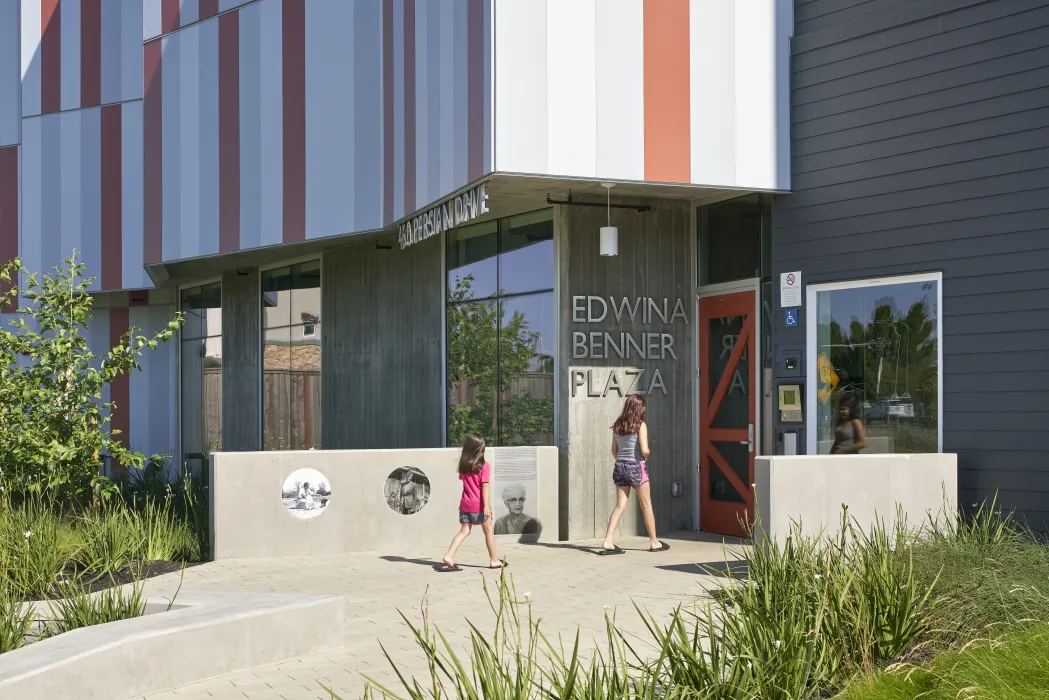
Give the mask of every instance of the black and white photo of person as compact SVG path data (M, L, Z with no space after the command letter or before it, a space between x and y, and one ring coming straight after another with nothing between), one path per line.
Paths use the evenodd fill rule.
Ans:
M291 514L300 519L309 519L321 514L327 506L332 496L331 490L328 480L317 470L305 468L296 471L287 478L283 484L281 497L283 504Z
M501 499L508 513L494 521L494 535L539 535L540 527L538 520L524 512L527 500L527 490L523 484L509 484L502 489Z
M390 508L401 515L409 515L419 512L427 504L430 493L430 484L428 478L421 470L411 467L402 467L393 471L387 479L385 487L385 497Z

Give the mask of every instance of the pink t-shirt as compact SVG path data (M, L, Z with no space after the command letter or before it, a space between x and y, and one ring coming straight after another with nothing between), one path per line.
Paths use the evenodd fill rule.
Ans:
M463 492L460 504L460 511L467 513L483 513L482 485L490 482L490 465L486 460L480 472L472 474L458 475L463 484Z

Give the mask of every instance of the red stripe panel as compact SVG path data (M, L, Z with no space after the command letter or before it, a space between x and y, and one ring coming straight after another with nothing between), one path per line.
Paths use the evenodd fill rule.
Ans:
M200 20L205 20L218 14L219 8L219 4L218 0L199 0L199 8L198 12Z
M416 184L417 180L416 165L417 161L416 152L417 139L416 122L416 25L415 0L404 0L404 172L404 213L408 214L416 209Z
M161 11L161 29L162 33L166 33L177 30L180 26L180 0L162 0Z
M19 256L19 198L18 175L18 147L12 146L0 149L0 266L8 263ZM5 293L19 284L17 278L12 278L10 283L0 283L0 294ZM0 311L11 311L19 305L16 297L7 308Z
M240 249L240 164L239 63L239 12L230 12L219 16L219 186L220 252L232 252Z
M144 156L144 220L143 225L144 263L149 264L160 263L163 251L163 213L162 209L163 193L162 100L162 40L157 39L145 44L143 50L144 90L143 108Z
M61 12L59 0L41 0L41 40L40 51L41 73L41 112L46 114L61 111Z
M99 105L101 101L101 0L81 0L81 107L91 107Z
M129 377L126 373L115 378L110 385L110 401L113 405L111 412L110 430L119 430L120 434L115 438L126 447L129 445L130 431L130 384ZM127 331L130 325L129 318L129 309L125 308L111 309L109 313L110 327L110 347L116 347L120 342L122 337ZM113 464L114 469L119 465Z
M643 43L645 179L651 181L688 183L691 179L690 115L690 33L689 0L644 0L643 13L644 22Z
M467 82L468 97L467 102L468 140L467 159L469 180L475 180L483 174L484 164L485 70L484 41L484 0L469 0L467 27L467 50L468 64L471 77Z
M383 44L382 58L383 84L383 143L384 159L383 182L383 224L389 224L394 220L395 132L395 102L394 87L395 83L394 64L394 0L383 0L382 40Z
M121 289L122 283L122 105L107 105L101 109L101 222L102 226L101 237L102 250L101 273L101 285L104 290Z
M305 121L305 0L284 0L282 7L283 32L282 37L283 125L283 242L305 241L306 168L305 159L306 134Z

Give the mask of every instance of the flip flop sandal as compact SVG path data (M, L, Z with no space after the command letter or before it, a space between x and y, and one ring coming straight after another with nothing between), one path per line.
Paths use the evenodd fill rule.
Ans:
M660 541L661 548L651 548L647 551L652 552L658 552L670 550L670 546L664 542Z
M616 545L611 550L602 548L597 554L602 556L623 554L625 551Z
M439 573L445 573L460 572L463 570L458 565L454 565L450 567L446 565L434 565L434 570Z
M487 567L488 569L493 570L499 570L504 569L509 567L509 563L508 562L504 562L499 566L491 566Z

